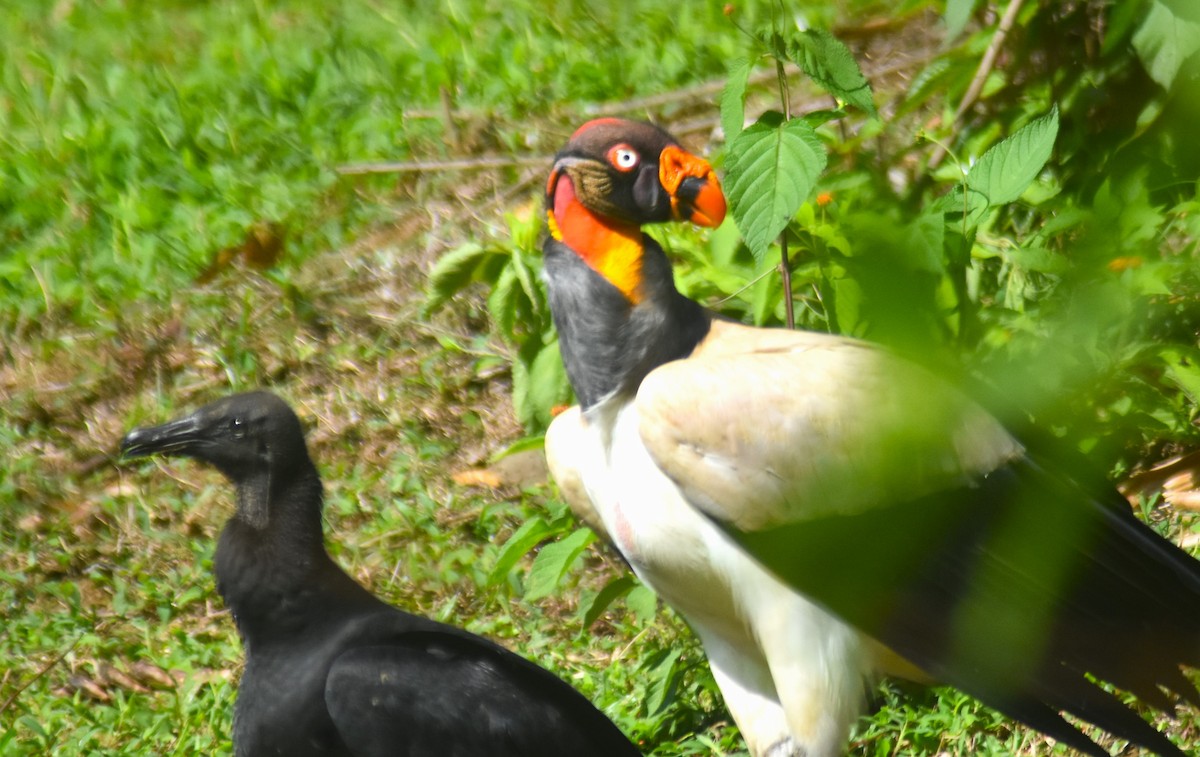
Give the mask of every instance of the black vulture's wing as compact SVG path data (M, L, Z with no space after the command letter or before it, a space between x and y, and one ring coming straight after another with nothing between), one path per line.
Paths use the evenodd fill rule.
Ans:
M502 648L464 633L424 631L400 634L384 642L353 648L339 655L330 669L325 694L328 709L340 734L355 757L468 757L487 754L497 757L535 757L539 755L619 756L639 754L616 726L577 691L547 671Z

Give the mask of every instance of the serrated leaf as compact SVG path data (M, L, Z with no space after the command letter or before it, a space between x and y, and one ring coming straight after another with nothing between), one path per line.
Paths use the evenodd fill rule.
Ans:
M947 0L945 13L943 17L947 28L945 40L947 44L955 40L962 32L978 4L978 0Z
M511 266L516 276L527 299L531 303L536 303L539 299L535 288L534 277L529 268L520 249L514 249L511 258Z
M630 590L626 598L626 605L635 615L640 623L645 624L649 623L653 620L657 606L657 597L653 591L644 585L639 585Z
M1051 156L1058 130L1058 111L1056 106L1050 113L1031 122L1006 139L986 151L969 171L966 178L968 188L983 195L991 207L1015 201L1035 179Z
M784 38L783 47L787 58L798 65L805 73L837 99L855 106L873 116L878 115L869 83L848 47L830 32L823 29L809 29Z
M1200 368L1197 363L1200 352L1193 350L1188 354L1181 351L1172 349L1163 351L1162 355L1168 367L1167 376L1196 402L1200 402Z
M511 336L516 322L517 304L516 299L520 287L518 279L516 274L511 266L505 266L501 271L487 299L489 313L495 324L498 332L507 338Z
M784 121L779 113L768 113L742 132L729 146L726 164L726 188L734 218L750 249L760 263L769 244L777 237L811 192L818 176L825 166L827 157L823 146L812 128L800 120Z
M589 529L581 528L560 540L542 548L531 568L524 598L531 601L547 596L554 592L562 578L587 547L596 539L596 535Z
M452 250L438 259L429 275L424 313L427 315L438 308L473 280L474 275L483 260L490 254L490 250L476 243L466 243Z
M768 54L773 57L779 59L784 60L788 59L787 46L787 42L784 36L779 33L774 26L767 26L759 30L755 35L765 46Z
M820 110L812 111L800 117L803 122L815 129L828 122L845 116L847 114L842 110L826 110Z
M982 192L964 186L960 184L934 202L932 211L946 214L945 221L950 227L961 227L965 222L966 228L973 228L981 221L989 206L987 199Z
M638 585L631 575L624 575L609 582L594 596L590 602L580 608L582 617L582 624L585 629L590 627L605 611L614 601L627 594Z
M1200 49L1200 24L1183 18L1161 0L1154 0L1142 24L1133 35L1132 43L1149 75L1165 89L1170 90L1183 63Z
M535 546L549 535L553 529L540 517L534 517L524 523L511 535L502 548L495 564L489 573L488 580L488 585L496 585L504 581L517 562Z
M726 143L735 138L744 129L746 91L752 64L749 59L736 59L732 66L720 99L720 112L722 128L724 132Z
M650 682L647 691L645 706L649 715L656 715L670 700L670 695L674 690L674 685L676 678L675 669L682 651L676 648L663 653L661 659L657 659L652 667L646 671Z
M905 96L907 101L921 99L932 90L936 89L939 84L953 65L953 58L942 56L932 60L920 71L914 76L907 86Z
M566 401L570 391L569 383L562 360L559 344L557 340L547 345L537 354L530 367L528 375L529 384L525 392L525 398L529 405L527 409L539 425L544 426L550 424L552 407Z
M512 382L512 400L515 413L519 422L526 428L530 428L536 425L536 414L528 396L528 389L530 385L529 376L529 366L523 361L519 359L514 359L511 364Z

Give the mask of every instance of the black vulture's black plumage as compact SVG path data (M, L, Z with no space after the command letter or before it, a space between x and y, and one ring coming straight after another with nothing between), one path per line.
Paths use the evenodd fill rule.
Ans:
M237 510L221 534L215 561L218 588L232 612L245 647L246 663L235 707L234 741L237 757L284 756L389 757L628 755L639 753L617 728L573 688L538 666L476 635L389 607L355 582L330 559L324 547L321 513L323 486L308 454L299 420L284 401L264 391L226 397L165 425L134 430L121 443L126 456L163 454L193 457L219 468L236 486Z

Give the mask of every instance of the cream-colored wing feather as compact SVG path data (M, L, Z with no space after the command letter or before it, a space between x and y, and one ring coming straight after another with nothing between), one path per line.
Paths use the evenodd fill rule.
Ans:
M745 531L826 516L859 514L888 503L915 498L963 483L972 475L986 472L1022 451L1019 445L994 419L950 385L919 366L863 342L829 335L718 324L691 357L659 367L644 380L637 397L641 435L654 460L698 508Z
M612 541L583 484L583 470L590 464L603 459L603 452L596 449L595 435L589 433L579 406L573 406L560 414L553 420L545 435L545 452L549 470L563 497L577 518L611 544Z

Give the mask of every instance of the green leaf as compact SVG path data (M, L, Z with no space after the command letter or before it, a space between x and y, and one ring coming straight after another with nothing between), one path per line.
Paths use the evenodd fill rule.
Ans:
M752 64L749 59L737 59L733 63L725 86L722 91L720 102L720 110L721 122L727 144L741 133L744 127L746 91Z
M17 722L30 730L36 734L44 738L48 737L48 734L41 724L38 719L27 715L17 718Z
M906 89L904 104L906 109L919 105L943 90L946 81L954 72L955 66L963 64L946 56L942 56L934 59L912 79Z
M489 463L493 463L515 454L523 452L544 449L544 435L536 435L534 436L529 436L518 439L508 446L489 456Z
M661 658L654 660L654 664L646 672L649 679L645 704L647 711L650 715L658 714L670 700L675 687L676 676L675 669L682 651L676 648L662 652Z
M565 402L569 398L570 386L562 360L558 340L547 345L537 354L530 367L528 374L528 385L522 393L526 406L520 409L522 418L529 417L543 427L548 425L551 419L551 411L554 406Z
M1058 129L1058 111L1056 106L1050 113L1031 122L1011 136L990 148L970 169L966 178L968 188L983 195L991 206L1005 204L1016 200L1035 179L1051 156Z
M724 270L733 266L742 239L735 224L723 224L709 234L709 259L713 266Z
M746 129L729 145L726 166L726 187L734 218L750 249L760 263L769 244L776 238L809 195L827 160L824 148L813 129L801 120L784 121L781 114L770 111Z
M638 585L636 581L632 575L623 575L611 581L595 594L591 601L580 607L582 618L582 625L586 628L590 627L616 599L626 595Z
M520 282L517 274L511 266L506 265L501 271L488 297L488 309L499 333L507 339L512 339L517 321L518 298L520 295Z
M438 259L429 275L426 301L424 308L425 316L434 311L472 281L475 273L483 260L490 254L490 250L474 242L461 245Z
M1163 351L1162 355L1168 366L1167 374L1170 379L1192 398L1193 402L1200 403L1200 351L1192 350L1186 352L1182 350L1172 349Z
M1200 4L1193 0L1158 0L1180 19L1186 19L1195 22L1200 22Z
M934 204L934 210L943 214L950 214L946 218L947 226L958 227L965 222L967 228L977 227L989 207L988 200L983 193L960 184L936 200Z
M782 46L787 58L796 64L817 83L838 99L855 106L873 116L878 116L870 86L849 48L829 31L822 29L810 29L785 38Z
M1183 63L1200 49L1200 23L1186 19L1161 0L1154 0L1143 23L1133 36L1133 45L1149 75L1165 89L1170 90Z
M768 275L760 277L751 291L751 308L753 323L760 326L766 324L774 318L777 308L782 302L782 277L778 275ZM771 269L776 269L776 265L770 265Z
M945 230L945 225L942 215L936 212L927 212L902 229L901 249L906 253L907 262L913 269L940 275L946 269L943 253Z
M642 624L648 624L653 620L657 607L657 597L653 591L644 585L639 585L630 590L626 598L626 604Z
M1069 266L1069 260L1062 254L1043 246L1033 245L1029 246L1016 246L1006 250L1004 256L1019 267L1026 270L1055 274L1065 273Z
M945 41L947 44L954 41L962 32L978 4L978 0L947 0L945 13L943 17L947 28Z
M550 595L557 587L562 578L584 551L597 537L590 529L580 528L561 540L547 545L541 549L531 568L524 598L530 601Z
M520 248L514 248L511 257L511 265L514 272L528 301L532 303L538 302L538 295L534 281L534 277L524 259L523 254Z
M528 391L530 384L530 366L518 357L511 362L512 381L512 401L515 413L519 422L527 429L537 426L536 414L533 410L533 405L528 396Z
M504 581L517 562L535 546L552 533L551 527L541 517L534 517L524 523L511 535L502 548L495 564L489 574L488 579L488 585L496 585Z

